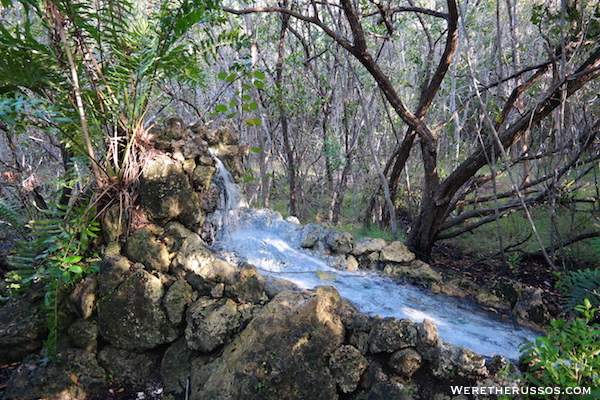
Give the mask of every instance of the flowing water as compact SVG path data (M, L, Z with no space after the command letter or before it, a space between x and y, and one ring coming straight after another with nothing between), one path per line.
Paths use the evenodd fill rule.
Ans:
M218 173L222 176L225 195L225 206L214 219L223 221L214 248L233 262L245 261L257 267L266 279L274 282L282 278L302 289L309 289L319 285L332 285L361 312L384 317L407 318L420 322L427 317L434 322L443 340L469 349L486 357L499 353L515 361L519 356L518 346L526 340L533 340L539 333L502 318L490 312L485 311L469 301L431 292L421 288L395 281L374 271L363 271L351 272L337 269L331 266L331 260L301 248L300 243L305 228L293 218L284 220L279 213L268 209L248 209L239 190L234 184L230 174L217 158Z

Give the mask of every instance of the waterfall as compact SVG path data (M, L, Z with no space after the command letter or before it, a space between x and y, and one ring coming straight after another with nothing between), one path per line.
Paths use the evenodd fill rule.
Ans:
M490 312L482 310L479 306L464 299L458 299L407 284L400 283L375 271L359 271L351 272L334 268L327 258L301 248L300 244L304 229L294 217L284 220L280 214L272 210L248 208L232 178L221 162L217 160L217 167L224 185L226 217L221 227L224 232L217 239L216 247L232 263L244 261L255 266L269 283L277 284L283 279L302 289L309 289L319 285L332 285L361 312L382 317L409 318L417 322L427 318L434 322L443 340L469 349L484 356L499 354L517 360L520 354L518 347L524 341L534 339L539 333L502 318Z

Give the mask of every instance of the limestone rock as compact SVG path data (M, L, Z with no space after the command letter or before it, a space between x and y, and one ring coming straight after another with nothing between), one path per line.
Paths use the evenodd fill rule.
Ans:
M191 382L191 400L212 399L290 399L333 400L338 398L335 382L328 367L329 355L342 344L345 332L339 313L343 301L335 289L331 287L318 287L311 291L284 291L275 296L234 340L226 346L221 356L207 365L193 364Z
M231 339L241 325L242 319L235 302L230 299L219 299L201 298L189 306L187 313L187 326L185 330L185 336L188 346L193 349L208 353L223 345Z
M334 379L344 393L350 393L357 389L362 374L368 366L369 364L368 360L362 355L360 351L353 346L349 345L345 345L340 347L333 352L329 361L329 368Z
M408 278L425 283L438 283L442 281L442 278L440 274L432 269L428 264L419 260L412 260L409 265L401 265L389 263L384 267L384 273L393 278Z
M351 252L353 248L353 238L351 234L347 232L341 232L333 231L328 234L326 239L326 243L328 247L333 253L342 254L347 254Z
M125 233L127 223L125 213L118 204L114 204L107 209L102 216L101 223L101 230L106 243L117 241L119 237Z
M365 253L380 252L389 244L386 240L378 238L363 238L355 242L352 252L353 255L358 256L365 254Z
M160 225L175 219L189 227L204 222L204 217L199 200L180 164L166 155L160 155L146 164L139 181L139 194L142 207L152 221Z
M211 253L204 245L199 236L194 234L184 240L178 253L173 260L173 269L192 273L207 281L213 281L217 280L231 283L236 275L236 268L224 261L216 258Z
M164 290L161 280L144 270L138 270L133 274L115 291L106 296L98 305L98 322L101 335L116 347L131 350L142 350L151 349L161 344L173 342L178 336L176 328L171 324L161 306Z
M430 350L438 347L440 341L439 337L439 333L436 327L432 321L428 319L424 319L421 323L417 325L417 344L416 349L422 354L426 356L430 354Z
M165 392L172 393L181 394L185 392L187 382L190 378L192 360L197 357L197 353L188 347L185 338L182 337L169 346L164 355L161 362L160 370Z
M192 182L195 189L200 192L206 192L211 184L212 178L216 171L216 167L210 166L198 165L194 170L192 176Z
M184 226L180 223L176 221L172 221L165 225L163 233L163 239L170 253L174 253L180 250L182 244L184 240L191 236L195 236L195 233L191 231Z
M130 273L131 263L127 258L120 256L106 256L100 263L98 277L98 293L100 297L116 289L126 278Z
M375 321L369 335L369 348L372 353L386 352L391 353L399 349L407 347L414 347L417 342L417 325L414 321L407 319L398 320L390 317L391 318L380 319Z
M4 394L5 399L25 400L54 399L84 400L106 391L107 387L105 371L100 367L94 355L79 349L67 349L57 355L55 359L49 360L37 354L26 357L21 364L14 372Z
M100 364L113 379L118 381L131 383L135 387L143 388L148 382L155 372L159 367L160 357L156 354L149 352L137 352L120 349L111 346L107 346L98 353L98 360Z
M547 326L552 318L542 298L542 290L538 288L527 288L523 293L521 299L517 302L513 308L513 314L517 317L517 321L523 324L531 327L535 329L541 330L543 326Z
M95 308L97 290L98 286L96 278L93 276L88 276L74 286L75 287L69 296L69 298L74 306L76 311L80 318L86 319L91 316Z
M226 293L237 298L241 302L245 302L257 304L267 302L268 298L266 294L267 289L265 280L254 266L244 263L238 271L234 282L226 288Z
M397 241L393 241L387 246L382 249L380 253L380 257L381 261L388 262L393 262L400 263L409 262L415 259L415 255L401 242Z
M141 263L150 271L157 271L163 273L167 272L170 264L169 253L165 244L157 241L157 236L163 233L163 229L152 225L138 229L133 232L128 240L126 254L130 260Z
M31 304L25 299L21 299L11 298L5 305L0 308L0 364L16 361L37 350L41 347L47 331L45 317L36 305Z
M369 366L364 375L362 384L365 390L352 397L357 400L387 400L391 399L398 400L411 400L414 398L411 394L413 388L408 388L401 382L393 378L387 376L378 362L374 361Z
M68 335L73 346L91 353L97 349L98 344L99 330L98 325L94 319L80 319L71 324L68 329Z
M411 348L404 348L406 349L401 349L392 354L390 358L389 364L395 372L402 376L410 378L415 372L421 368L423 364L423 360L421 356L415 349Z
M479 355L462 347L456 346L440 340L440 352L434 361L434 365L431 368L433 375L439 378L457 377L473 379L479 379L486 378L489 374L485 364L485 359Z
M183 320L186 308L191 302L195 301L197 295L189 284L185 280L179 279L174 282L168 289L163 299L164 308L165 308L168 319L174 325L179 325Z

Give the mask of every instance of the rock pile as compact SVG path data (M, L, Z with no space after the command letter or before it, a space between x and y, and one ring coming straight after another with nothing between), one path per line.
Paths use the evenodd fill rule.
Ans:
M220 151L232 150L235 156L245 153L228 129L214 129L196 125L187 130L180 119L168 119L164 130L156 132L155 145L164 152L149 161L140 178L140 204L148 221L123 240L126 230L119 218L120 210L112 209L106 213L102 224L107 256L101 261L99 272L79 283L67 299L57 358L47 358L37 351L46 332L43 320L28 302L11 302L1 309L0 363L21 360L5 391L5 399L107 399L110 381L123 382L140 393L152 385L154 398L203 400L208 399L463 399L451 396L450 385L482 386L519 385L516 380L497 373L511 364L500 357L489 360L462 348L441 341L434 323L367 316L356 311L333 287L321 286L309 291L276 290L268 285L252 265L233 266L213 255L202 240L206 215L215 210L220 189L211 180L216 168L208 152L209 143L224 143ZM328 251L356 267L383 269L387 274L440 283L441 277L426 264L419 261L400 243L367 238L356 242L347 234L315 228L305 230L304 247Z

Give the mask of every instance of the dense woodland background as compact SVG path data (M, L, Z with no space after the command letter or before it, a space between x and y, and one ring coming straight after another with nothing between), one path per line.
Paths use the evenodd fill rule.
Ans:
M132 1L3 0L0 10L0 165L2 176L2 241L31 237L27 222L50 214L84 232L109 205L118 202L127 214L135 203L135 184L154 125L175 114L188 122L221 123L226 120L239 129L241 143L251 147L240 181L252 206L270 207L306 222L325 221L360 235L385 235L403 239L421 258L428 259L435 244L445 239L470 250L496 256L506 263L517 262L524 255L541 259L554 271L597 263L599 255L599 146L600 4L591 0L496 0L316 1L224 2L192 0ZM88 249L86 240L64 254Z

